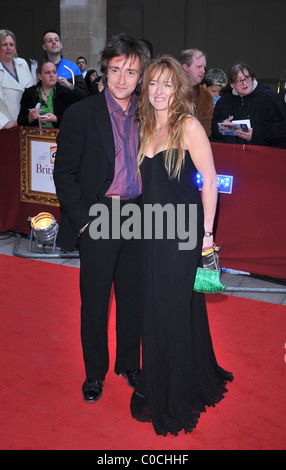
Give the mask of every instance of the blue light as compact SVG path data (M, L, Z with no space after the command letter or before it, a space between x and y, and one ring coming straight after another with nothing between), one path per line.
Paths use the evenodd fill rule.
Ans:
M231 194L232 192L233 178L233 176L225 175L217 175L218 192L221 193ZM199 189L202 190L203 180L200 174L198 172L196 175L196 181Z

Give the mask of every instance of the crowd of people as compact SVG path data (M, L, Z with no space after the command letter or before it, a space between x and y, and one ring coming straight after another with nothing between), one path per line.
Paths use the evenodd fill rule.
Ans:
M101 52L100 61L101 76L94 79L95 86L88 90L84 80L86 61L82 56L77 59L78 65L63 59L60 36L54 30L43 34L43 48L47 56L38 69L39 82L34 85L26 62L16 58L15 35L0 32L1 86L1 128L13 127L16 123L34 125L38 120L47 125L59 127L54 172L56 192L62 211L56 243L64 250L71 251L78 246L80 259L81 338L86 378L82 386L83 399L90 403L100 399L109 367L108 332L108 314L111 289L113 283L116 302L116 355L114 373L125 378L133 392L130 405L132 417L141 422L151 422L156 433L162 435L190 432L196 427L201 413L222 400L234 375L217 364L209 328L205 296L194 288L197 269L203 253L212 252L214 243L214 224L217 202L217 177L211 148L212 130L216 118L228 121L247 117L253 124L248 130L233 137L239 141L257 143L263 137L260 105L265 112L272 99L275 106L266 119L280 115L282 106L272 92L256 81L253 71L244 63L232 68L227 78L220 70L206 71L206 55L197 49L183 50L178 60L170 55L152 59L151 43L122 34L113 37ZM157 225L145 225L145 207L172 207L178 225L171 235L163 218L159 237ZM4 91L8 81L15 94L10 107ZM278 126L271 132L269 123L264 137L280 139ZM195 178L197 170L202 175L203 185L200 193ZM223 136L215 135L219 141L225 141Z
M198 49L187 49L180 52L179 61L189 76L198 118L203 126L210 141L214 142L272 146L286 148L286 99L284 82L278 93L256 80L254 70L247 64L236 64L230 68L227 74L222 70L217 68L207 69L207 55ZM40 122L43 127L59 127L64 110L71 104L81 99L101 92L105 88L101 77L95 68L88 68L87 58L80 56L73 62L66 60L62 54L62 44L59 34L53 30L45 31L42 37L43 59L38 64L36 81L26 61L18 57L14 32L7 30L0 30L0 129L8 129L17 125L36 126ZM245 120L249 123L247 130L237 130L230 135L223 134L217 123L231 123ZM48 68L47 60L56 67L56 73L41 70ZM153 54L153 45L148 41L142 40L148 48L151 58Z

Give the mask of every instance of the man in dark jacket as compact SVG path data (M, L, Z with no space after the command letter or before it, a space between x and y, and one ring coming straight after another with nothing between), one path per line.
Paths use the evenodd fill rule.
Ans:
M122 207L127 201L140 206L141 200L141 183L137 165L137 158L139 139L136 115L137 106L134 91L141 76L146 57L144 46L136 40L127 35L119 35L111 40L101 54L101 68L106 84L104 91L79 102L66 109L59 132L54 174L57 195L63 210L57 241L64 250L73 250L79 238L80 258L81 320L81 334L86 374L86 379L82 388L84 400L92 403L101 397L103 384L109 365L107 325L110 294L113 282L116 301L116 326L117 340L115 372L125 377L129 386L135 388L139 379L141 330L140 323L140 258L141 248L140 239L124 239L121 233L108 233L106 237L93 238L93 224L90 209L93 206L106 208L108 226L113 228L113 213L114 201Z
M225 143L230 143L260 145L266 145L263 135L263 130L266 116L269 108L270 102L275 93L267 87L262 84L258 83L252 70L247 64L237 64L231 68L228 74L228 85L229 89L219 100L214 109L214 113L212 123L212 136L210 140ZM234 120L246 120L247 118L250 122L250 127L249 132L237 131L235 136L224 135L220 134L218 127L218 123L223 122L228 122Z
M280 148L286 149L286 91L285 89L276 95L275 95L271 102L269 111L266 120L264 130L264 138L267 144Z

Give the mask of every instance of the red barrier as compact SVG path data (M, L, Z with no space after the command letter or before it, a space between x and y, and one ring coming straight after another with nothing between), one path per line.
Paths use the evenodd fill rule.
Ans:
M215 164L218 174L233 176L233 183L232 194L219 194L219 198L215 232L215 240L217 245L221 247L220 256L221 266L277 278L286 279L286 193L285 189L286 179L286 150L268 147L221 144L212 143ZM36 215L42 211L47 211L53 214L56 220L60 222L61 208L20 201L20 137L19 128L0 131L1 167L1 181L0 232L11 230L22 233L31 233L27 217Z
M28 221L28 217L32 217L43 211L47 211L53 214L58 222L61 216L61 208L28 202L22 202L20 199L20 189L21 185L20 170L20 127L8 130L0 130L1 167L0 186L1 203L0 210L0 232L4 232L10 230L25 234L30 233L30 226Z
M221 266L282 279L286 279L286 189L286 150L270 147L222 144L212 144L213 152L217 173L233 176L233 186L231 195L219 193L219 197L215 237L216 244L221 247L220 256Z

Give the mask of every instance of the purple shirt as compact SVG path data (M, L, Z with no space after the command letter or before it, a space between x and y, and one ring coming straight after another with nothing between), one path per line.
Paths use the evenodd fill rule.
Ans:
M137 160L139 141L139 136L138 127L136 119L136 110L137 108L136 97L132 95L129 108L127 114L124 114L122 108L113 98L107 87L104 91L111 120L115 145L115 167L114 178L105 196L110 197L119 197L126 200L138 197L141 193L141 179L138 171Z

